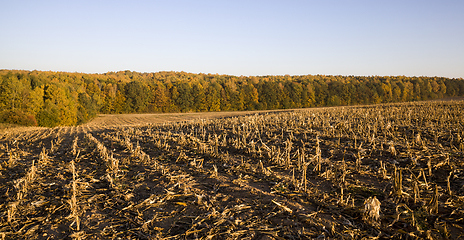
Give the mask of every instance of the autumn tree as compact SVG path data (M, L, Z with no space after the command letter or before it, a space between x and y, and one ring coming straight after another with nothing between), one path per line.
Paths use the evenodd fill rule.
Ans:
M4 119L15 121L13 115L22 116L36 116L39 125L46 126L71 125L88 121L98 113L172 112L242 110L291 108L381 103L386 102L413 101L464 95L464 80L460 78L390 76L333 76L329 75L275 76L260 76L242 77L214 74L197 74L182 72L141 73L129 71L110 72L103 74L92 74L40 71L0 70L0 112L9 111Z
M54 84L46 84L44 87L44 94L43 98L44 102L44 106L42 110L38 112L37 117L38 125L50 127L58 126L73 125L77 123L77 111L76 98L68 91L66 87L61 86Z
M10 72L3 77L0 86L0 107L3 109L15 109L24 107L27 102L27 95L30 88L30 82L18 75Z

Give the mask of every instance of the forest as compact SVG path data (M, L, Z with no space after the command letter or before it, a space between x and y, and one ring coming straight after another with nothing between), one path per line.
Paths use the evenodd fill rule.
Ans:
M71 126L87 122L99 114L173 112L235 111L250 110L265 110L387 103L429 100L449 97L464 96L464 78L387 76L342 76L325 75L239 76L178 72L138 73L129 70L99 74L42 71L10 70L0 70L0 122L13 124L52 127L59 126Z

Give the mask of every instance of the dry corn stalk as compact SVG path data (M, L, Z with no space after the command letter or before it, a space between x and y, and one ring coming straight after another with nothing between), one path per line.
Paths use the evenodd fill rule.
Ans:
M369 197L364 203L363 219L373 225L379 225L380 215L380 206L381 204L379 200L374 196L375 197Z
M340 199L339 201L343 206L344 202L344 190L342 185L341 190Z
M438 187L439 186L435 185L434 194L431 200L428 205L428 208L429 214L438 214L438 204L439 198L438 191Z
M319 173L321 170L322 158L321 154L320 141L318 136L316 136L316 155L314 156L316 163L316 165L315 168L312 170Z
M359 172L361 171L361 166L362 162L361 161L363 157L361 155L359 149L356 156L356 171Z
M394 174L394 194L398 196L401 196L403 194L402 189L402 169L399 169L399 171L395 165Z
M432 176L432 168L431 159L429 156L427 163L428 168L429 176Z
M389 177L387 175L387 171L384 163L382 162L384 161L380 161L380 167L379 171L382 175L382 178L385 179L389 179Z
M77 176L77 172L75 166L74 160L72 160L70 166L71 164L71 170L73 175L72 188L72 194L71 198L68 202L70 206L71 211L70 218L74 218L74 222L76 225L77 232L78 231L80 230L80 222L78 210L78 204L77 197L78 193L77 180L76 181Z
M422 141L420 133L418 133L415 138L415 142L417 145L421 145L422 143Z
M286 206L280 203L273 200L272 201L273 203L280 207L284 210L291 214L292 214L293 211L289 208Z
M75 155L77 154L78 142L78 138L77 135L73 141L72 150L72 154Z
M19 203L19 202L14 202L9 204L9 208L7 212L7 220L10 224L14 219L17 211L17 207Z
M416 204L420 199L420 190L418 184L418 179L415 179L414 184L414 203Z
M17 200L22 200L27 194L31 185L35 179L35 177L37 169L35 166L35 160L33 160L32 165L28 172L27 172L25 177L22 178L17 180L15 186L18 190L17 195Z
M414 212L405 204L403 203L396 206L396 217L394 221L389 225L389 227L394 226L392 225L399 221L401 214L404 214L409 213L411 216L411 221L413 226L417 226L416 220L414 214ZM401 211L400 210L401 206L407 210Z
M395 148L393 143L390 143L389 150L392 155L392 156L396 157L397 156L397 152Z
M347 172L346 167L346 163L344 159L344 156L342 162L342 167L341 172L342 170L341 182L342 186L344 186L346 182L346 176Z
M306 193L307 189L307 169L309 165L309 161L308 163L304 163L303 166L303 170L302 174L301 185L303 185L303 188Z
M12 168L16 165L17 161L16 156L17 155L13 154L13 152L8 152L9 154L8 167L10 168Z
M449 174L449 176L447 178L447 187L448 193L451 197L453 195L451 189L451 179L453 172L452 170Z

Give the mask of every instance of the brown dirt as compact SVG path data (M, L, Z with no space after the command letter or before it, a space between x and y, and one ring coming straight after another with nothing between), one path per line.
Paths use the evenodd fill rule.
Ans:
M101 114L96 118L86 125L91 126L134 126L159 123L178 122L194 120L203 119L209 119L220 118L250 114L256 112L246 111L241 111L239 112L210 112L188 113L174 113L144 114Z

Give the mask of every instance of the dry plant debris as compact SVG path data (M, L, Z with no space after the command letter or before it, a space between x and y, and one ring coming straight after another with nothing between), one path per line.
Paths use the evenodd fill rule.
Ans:
M103 122L95 122L77 127L37 128L0 132L0 235L2 239L318 239L464 239L464 101L447 101L309 109L274 112L258 112L211 119L189 118L185 121L141 124L127 125L130 115Z

